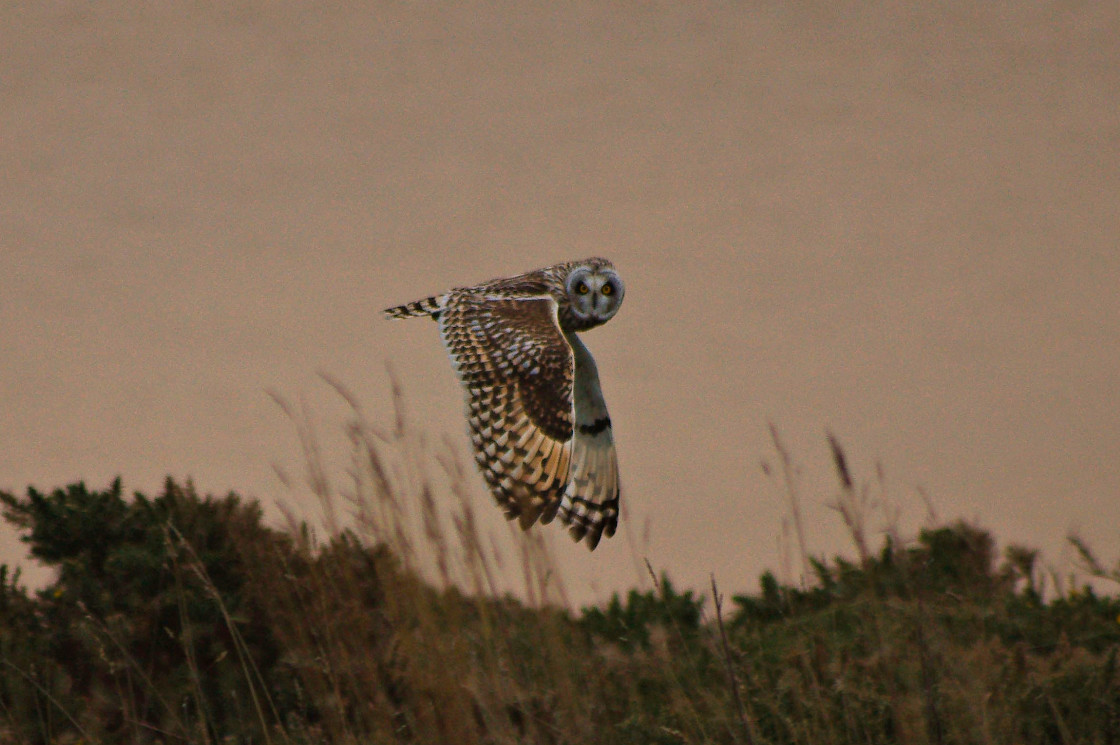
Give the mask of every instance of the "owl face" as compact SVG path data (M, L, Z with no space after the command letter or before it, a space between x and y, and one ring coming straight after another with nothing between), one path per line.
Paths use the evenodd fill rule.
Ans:
M615 315L621 305L625 292L625 288L620 278L613 268L606 266L584 266L575 267L569 274L565 282L565 289L572 313L579 320L597 325L605 322Z

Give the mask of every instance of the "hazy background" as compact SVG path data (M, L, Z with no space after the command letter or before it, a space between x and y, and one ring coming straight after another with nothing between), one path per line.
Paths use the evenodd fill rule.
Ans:
M374 419L391 410L386 360L401 376L412 415L435 441L447 434L467 458L461 396L432 324L384 322L379 309L437 291L597 253L613 259L628 285L625 306L613 322L584 336L599 363L623 467L626 530L637 551L682 584L703 589L712 571L729 592L751 589L763 568L782 569L779 539L788 507L769 435L772 421L797 463L810 550L852 554L828 501L837 494L824 431L845 444L858 480L872 482L881 463L888 498L909 533L926 521L925 490L941 519L975 517L1002 541L1039 546L1060 573L1072 570L1062 539L1074 528L1115 561L1120 500L1120 4L1060 2L859 2L834 3L379 3L373 4L48 2L0 6L0 489L52 488L81 478L99 489L120 473L128 490L158 491L165 476L192 477L201 491L298 500L274 475L274 463L298 474L301 460L293 428L265 391L307 401L332 458L346 462L339 434L347 410L317 375L323 370L349 386ZM575 601L642 583L625 534L589 552L546 528ZM5 527L0 560L21 558L24 548ZM497 509L484 512L486 531L506 531Z

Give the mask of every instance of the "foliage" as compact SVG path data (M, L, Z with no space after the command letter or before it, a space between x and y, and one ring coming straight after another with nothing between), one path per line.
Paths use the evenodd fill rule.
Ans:
M268 742L643 743L1028 743L1120 742L1120 600L1084 586L1044 599L1034 551L1012 545L1000 557L990 533L963 522L923 530L909 546L893 536L860 561L816 558L812 584L792 587L764 573L757 593L737 595L726 619L726 648L702 596L677 589L663 572L652 591L633 591L575 615L549 605L532 609L511 598L430 585L410 568L410 556L343 531L320 545L305 525L277 531L262 524L260 507L231 494L217 499L168 480L161 495L125 497L119 480L99 492L79 483L47 493L0 494L6 519L20 528L33 556L57 570L56 581L32 595L6 566L0 571L0 741L18 743Z
M606 641L613 642L628 650L636 646L649 650L651 643L651 632L658 628L662 633L672 633L686 639L694 638L699 631L702 614L703 598L694 599L692 591L678 593L665 572L658 580L658 592L630 590L626 603L622 603L619 595L615 593L605 608L589 607L583 609L581 623L588 631Z
M57 578L30 603L37 623L28 629L7 623L6 632L28 636L21 642L36 650L35 656L5 654L6 668L41 694L36 700L5 698L6 710L17 713L32 705L43 715L17 728L31 741L52 739L60 728L102 733L105 738L142 742L173 734L189 739L211 739L221 732L237 733L261 717L253 704L255 681L243 675L242 657L251 658L258 669L270 670L280 653L259 610L246 601L243 548L256 542L282 540L262 526L259 505L243 503L236 495L200 498L189 484L184 488L169 480L161 496L151 499L139 494L126 501L119 479L104 491L90 490L81 482L46 494L30 488L24 499L0 492L5 518L25 531L32 556L57 569Z

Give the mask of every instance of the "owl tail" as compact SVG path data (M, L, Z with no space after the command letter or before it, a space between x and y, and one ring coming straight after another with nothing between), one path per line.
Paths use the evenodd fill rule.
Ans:
M437 320L446 301L446 295L439 295L426 298L402 305L389 308L383 311L386 316L391 319L400 319L427 316Z

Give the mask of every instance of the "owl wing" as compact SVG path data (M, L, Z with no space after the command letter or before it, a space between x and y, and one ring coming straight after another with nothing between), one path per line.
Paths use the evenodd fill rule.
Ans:
M557 321L557 304L550 295L516 298L455 291L438 317L442 336L467 395L468 415L475 457L490 488L509 519L517 518L522 528L527 528L539 519L547 524L559 513L576 541L585 538L593 549L603 534L612 535L617 524L618 506L617 460L593 359L579 340L562 332Z

